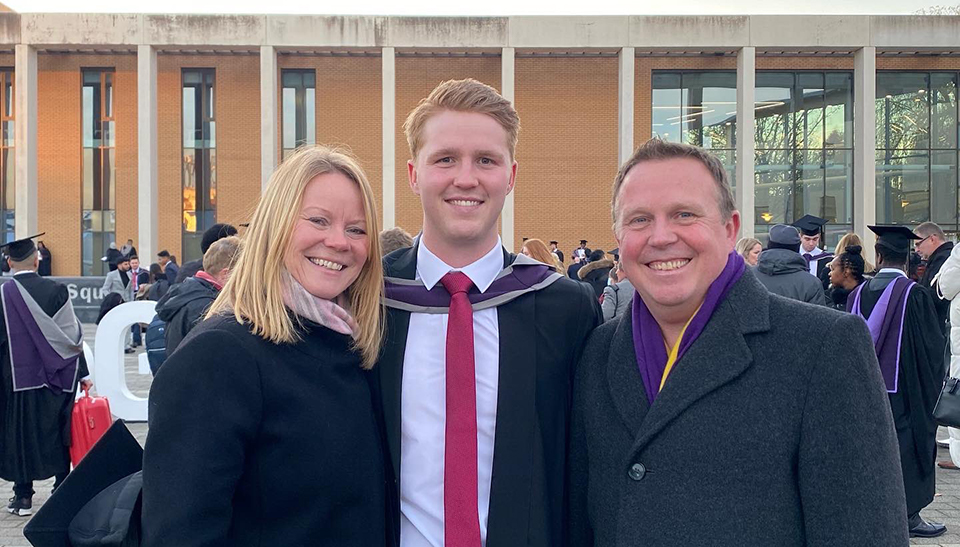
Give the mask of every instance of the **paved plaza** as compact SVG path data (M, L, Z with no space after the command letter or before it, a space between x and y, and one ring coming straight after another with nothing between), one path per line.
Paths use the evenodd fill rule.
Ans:
M937 468L937 494L934 502L923 511L923 516L929 520L946 524L949 532L940 538L911 540L911 545L938 545L942 547L960 547L960 471L948 471ZM29 519L14 516L4 511L0 515L0 547L29 547L29 543L22 535L22 528ZM125 356L126 376L129 389L137 395L146 397L152 377L138 374L138 357L143 350L142 346L137 354ZM35 483L36 494L33 499L35 512L49 496L54 481L50 479ZM147 437L147 423L128 423L128 427L142 445ZM0 480L0 491L5 507L7 498L12 497L12 483ZM95 327L91 325L85 325L85 339L93 349ZM939 457L944 459L949 457L947 450L940 448ZM937 438L946 438L946 431L942 429Z

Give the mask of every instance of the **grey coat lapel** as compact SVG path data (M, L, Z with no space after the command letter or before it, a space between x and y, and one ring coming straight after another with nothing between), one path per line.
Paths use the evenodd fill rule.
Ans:
M654 403L644 417L634 446L634 450L640 450L674 419L697 401L743 374L753 363L753 356L743 335L769 330L769 293L748 270L734 286L725 300L718 306L708 324L694 344L676 364ZM637 393L638 398L645 399L642 388Z
M624 313L617 318L618 324L612 339L608 356L607 375L609 389L615 406L628 430L634 434L638 432L649 408L634 349L632 333L632 301Z

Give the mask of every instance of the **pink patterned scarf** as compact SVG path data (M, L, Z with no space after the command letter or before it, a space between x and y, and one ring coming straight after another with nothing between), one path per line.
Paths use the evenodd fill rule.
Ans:
M345 293L338 296L336 302L330 300L319 298L311 294L295 279L288 273L284 273L282 280L284 303L290 310L302 317L342 334L353 336L357 329L356 321L344 307L347 301Z

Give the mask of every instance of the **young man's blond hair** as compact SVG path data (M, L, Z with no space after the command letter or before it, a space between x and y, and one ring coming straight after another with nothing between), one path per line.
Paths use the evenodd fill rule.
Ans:
M503 128L507 135L507 145L510 155L510 160L514 159L520 125L519 116L511 103L490 86L473 79L448 80L441 83L410 112L403 126L410 150L411 158L415 160L422 146L422 135L425 124L434 115L442 111L473 112L487 115L495 119Z

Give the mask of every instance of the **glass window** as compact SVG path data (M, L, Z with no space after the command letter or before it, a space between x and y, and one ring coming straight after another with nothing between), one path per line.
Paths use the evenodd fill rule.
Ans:
M316 144L316 115L315 70L302 70L284 69L281 76L282 84L281 94L282 154L284 158L296 148L305 144Z
M766 233L772 224L791 223L807 213L827 219L827 234L842 233L838 228L852 223L852 182L853 100L852 74L847 72L757 72L756 79L755 118L756 172L755 203L756 233Z
M876 113L877 203L878 222L897 224L916 224L932 220L951 233L958 230L958 135L957 72L878 72L877 77Z
M0 126L2 126L2 139L0 139L0 217L2 221L0 228L0 240L5 243L13 240L14 235L15 207L15 139L14 130L15 122L13 106L14 83L14 72L10 69L0 69L0 102L3 106L0 116Z
M182 174L182 252L181 263L202 258L200 243L204 231L216 222L216 168L215 73L213 69L184 69L182 75L182 119L183 123Z
M83 69L81 94L82 108L82 162L81 269L82 275L105 275L108 270L107 264L100 260L105 255L110 243L115 242L115 206L116 182L114 101L114 72L112 68Z

